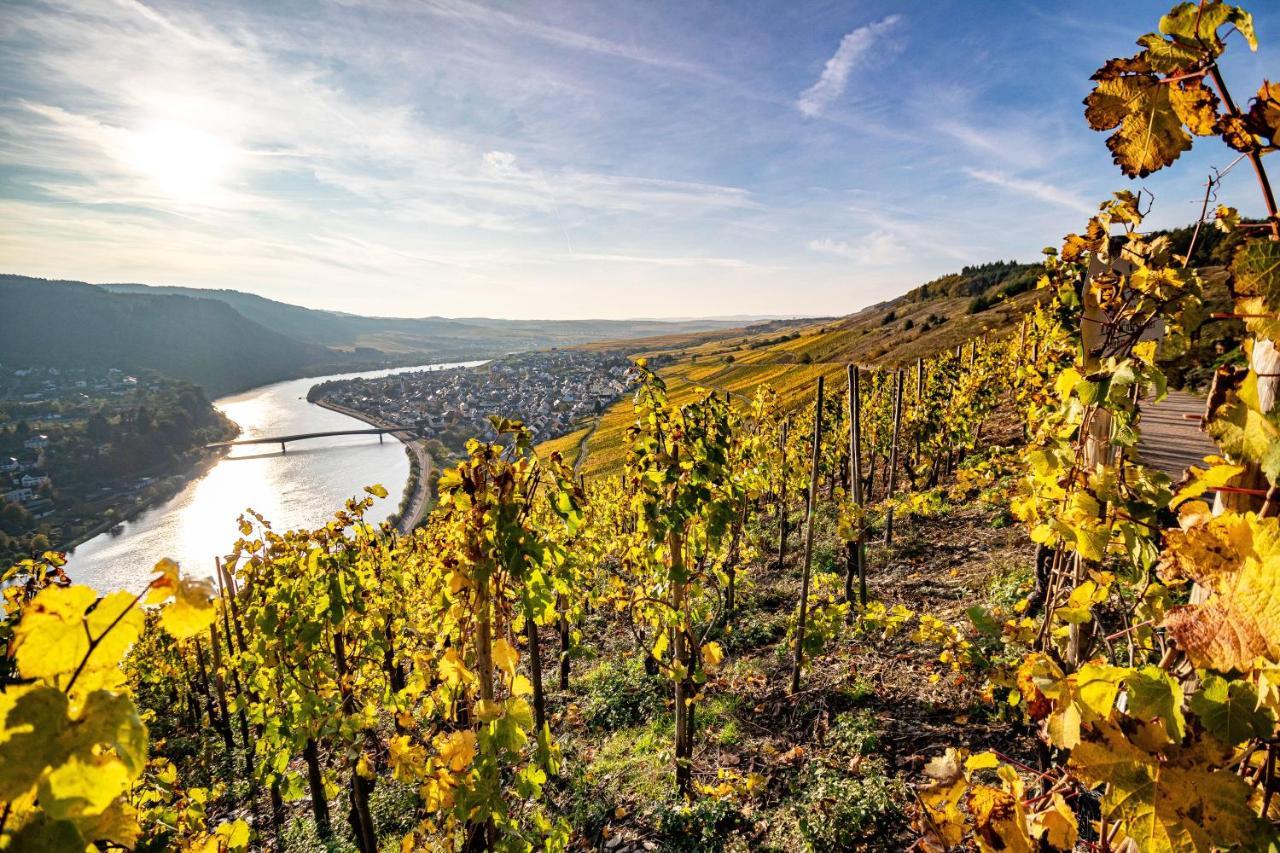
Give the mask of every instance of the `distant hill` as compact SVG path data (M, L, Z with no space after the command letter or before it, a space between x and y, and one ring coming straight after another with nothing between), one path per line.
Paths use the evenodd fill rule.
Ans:
M743 324L735 319L518 321L483 318L404 318L370 317L300 307L241 291L133 284L98 285L0 274L0 362L13 365L40 364L70 367L105 363L131 370L148 368L202 385L210 397L289 378L382 367L491 358L514 352L576 345L597 340L679 336L735 329Z
M234 290L209 290L183 287L134 284L107 284L99 286L116 293L176 294L225 303L249 319L300 341L344 349L371 348L390 354L417 353L440 360L462 360L558 346L570 346L600 339L626 339L727 329L744 325L740 318L665 320L506 320L486 318L448 318L433 316L418 318L370 317L301 307Z
M0 361L8 365L42 364L61 368L103 363L126 370L150 369L202 385L210 397L276 381L341 368L351 356L299 341L255 323L222 302L167 294L114 293L85 283L0 275Z
M322 311L318 311L265 298L254 294L232 290L205 290L184 287L137 284L105 284L98 287L116 293L163 295L173 295L219 302L229 306L244 317L276 332L303 342L325 346L341 346L350 342L352 325L343 316Z

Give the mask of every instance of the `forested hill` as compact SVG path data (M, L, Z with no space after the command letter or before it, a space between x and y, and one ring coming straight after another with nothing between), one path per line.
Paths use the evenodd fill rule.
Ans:
M479 317L469 318L448 318L436 316L410 318L366 316L301 307L237 290L217 290L136 284L105 284L100 287L119 293L176 294L225 303L249 319L301 341L346 349L362 347L393 355L421 354L433 360L448 361L497 356L512 352L575 345L603 339L625 339L729 329L743 325L742 319L646 320L509 320Z
M250 293L233 290L210 290L173 286L159 286L129 283L96 285L102 289L117 293L152 295L174 295L226 304L247 319L299 341L325 346L340 346L351 343L352 336L349 319L334 313L309 309L269 299Z
M176 295L118 294L88 284L0 274L0 362L11 365L37 364L54 367L112 366L131 371L149 369L202 385L209 397L340 366L348 359L321 346L301 342L254 323L222 302Z

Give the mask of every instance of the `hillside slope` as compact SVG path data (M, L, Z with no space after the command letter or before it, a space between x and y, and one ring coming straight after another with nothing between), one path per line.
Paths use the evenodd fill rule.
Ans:
M149 369L202 385L210 397L267 383L350 365L349 359L318 345L303 343L254 323L222 302L163 294L116 294L88 284L0 274L0 362L10 365L39 364L56 367L74 367L89 364L114 366L129 371Z
M669 395L677 402L691 401L704 389L718 390L744 399L764 384L779 393L787 406L806 403L820 374L829 382L843 384L846 364L900 366L958 345L977 336L1015 334L1023 313L1038 299L1033 289L1041 266L1003 261L970 267L919 286L903 295L844 317L791 326L776 324L745 329L738 334L593 344L591 348L624 347L650 359L668 385ZM625 458L625 432L634 419L630 397L624 397L577 431L545 443L543 451L558 451L589 477L617 473Z

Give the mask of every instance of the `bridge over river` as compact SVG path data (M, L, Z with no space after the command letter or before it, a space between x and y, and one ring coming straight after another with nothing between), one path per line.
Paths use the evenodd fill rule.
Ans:
M219 442L206 445L207 449L214 449L244 445L269 444L280 444L282 452L286 452L287 443L310 439L335 436L354 435L378 435L380 444L384 441L384 435L398 433L413 433L413 430L400 427L395 428L371 428L323 431L274 436L267 436Z

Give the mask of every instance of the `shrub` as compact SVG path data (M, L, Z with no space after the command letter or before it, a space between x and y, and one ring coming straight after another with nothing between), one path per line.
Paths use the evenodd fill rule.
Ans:
M851 848L870 831L884 826L888 820L899 813L898 803L906 799L907 795L902 783L887 777L883 761L869 760L863 762L861 777L855 777L815 762L808 765L802 775L803 788L796 809L797 824L809 848L816 851Z
M867 755L875 751L880 744L874 715L868 711L862 710L838 715L831 728L830 737L833 744L844 752L854 755Z
M972 298L967 309L967 314L974 314L979 313L991 307L994 303L994 299L983 295L979 295Z
M732 631L727 631L723 636L722 644L728 653L734 654L759 648L775 641L782 636L785 630L784 624L776 619L765 618L764 614L753 614L752 618L740 620L734 626Z
M859 703L871 697L876 695L876 687L872 680L866 676L861 674L856 676L852 683L842 691L842 695L851 702L855 703Z
M694 800L688 804L663 804L656 813L657 824L660 834L664 837L661 849L675 851L700 851L723 850L726 840L745 822L740 810L731 800L707 797Z
M810 364L813 362L813 358L811 354L805 351L799 358L799 362L802 364Z

